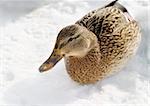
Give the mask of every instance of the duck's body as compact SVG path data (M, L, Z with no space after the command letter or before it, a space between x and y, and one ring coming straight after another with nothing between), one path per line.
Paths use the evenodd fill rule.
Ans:
M114 71L118 71L126 62L130 57L136 53L136 50L138 46L140 38L139 32L139 28L137 24L134 20L129 21L128 17L119 9L115 6L110 6L112 7L108 7L101 9L100 9L93 11L84 17L80 20L75 23L77 24L86 27L87 29L91 31L97 36L98 40L98 44L97 48L93 49L85 56L81 58L75 57L68 57L65 59L66 63L67 70L72 79L80 83L92 83L104 78L104 77L109 75L113 73Z
M75 53L71 54L65 57L66 68L68 73L73 80L78 82L81 83L93 83L104 78L109 75L115 71L118 71L127 61L131 57L135 54L141 38L139 26L138 26L136 21L132 19L133 18L128 15L126 15L127 13L126 9L122 6L120 4L116 5L113 2L108 5L100 9L95 10L89 13L83 17L83 18L76 22L74 26L78 28L73 31L80 32L84 32L84 40L88 42L89 39L90 39L90 46L80 45L81 46L85 46L86 48L90 48L84 56L76 56ZM66 29L65 27L65 31L60 32L62 36L58 38L57 42L61 42L65 37L64 33L65 34ZM97 42L92 44L92 39L96 36L95 42ZM81 30L79 31L75 31L79 29ZM90 38L88 38L88 33L90 37ZM56 45L54 49L57 49ZM67 34L66 34L67 37L69 35ZM76 38L80 36L76 36ZM82 55L82 51L80 54ZM71 30L71 26L70 29L68 30ZM71 40L74 39L73 37ZM88 31L83 31L86 30ZM65 45L64 43L63 46ZM79 51L78 54L79 55Z

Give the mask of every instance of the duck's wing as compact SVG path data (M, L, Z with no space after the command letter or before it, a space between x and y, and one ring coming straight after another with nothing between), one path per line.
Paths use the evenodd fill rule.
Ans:
M90 19L99 12L103 10L102 9L113 6L117 3L118 0L115 0L105 6L92 11L87 14L82 18L75 23L78 24L82 26L87 27L87 25L86 24L89 19Z
M104 58L110 59L107 61L116 60L116 58L118 62L120 62L124 59L124 60L129 58L130 57L136 52L138 45L140 42L141 37L140 28L136 21L129 21L131 22L121 24L116 28L115 29L113 33L104 35L102 36L100 36L100 51L102 55L103 59ZM120 59L121 61L119 61Z
M100 35L104 34L108 34L112 33L115 28L116 27L121 23L125 23L129 21L129 20L133 18L128 14L128 12L125 7L124 7L115 0L116 1L114 1L103 7L96 10L94 10L91 12L90 12L81 19L75 23L81 26L83 26L87 28L87 29L91 31L97 36L97 37L99 41Z
M81 26L87 27L87 23L89 19L91 19L95 14L96 16L96 14L98 10L94 10L92 11L87 14L82 18L75 23L76 24L80 25Z
M114 29L119 25L122 23L126 23L128 21L121 10L116 7L112 6L110 7L104 8L99 11L96 11L95 14L90 15L90 18L85 18L85 17L81 20L76 23L78 24L85 27L89 30L93 32L97 37L100 42L100 36L107 34L109 34L113 33Z

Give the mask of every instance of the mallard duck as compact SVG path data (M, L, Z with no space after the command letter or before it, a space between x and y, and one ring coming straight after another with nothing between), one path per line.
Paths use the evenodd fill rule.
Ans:
M81 19L79 20L74 24L63 28L59 33L56 41L55 46L51 55L39 68L40 72L44 72L50 69L55 66L55 64L63 58L64 58L67 72L71 78L72 79L77 82L81 84L85 84L94 83L110 75L115 72L120 70L131 57L135 54L141 39L140 28L136 21L131 16L128 12L126 8L120 4L116 0L103 7L96 10L90 12Z

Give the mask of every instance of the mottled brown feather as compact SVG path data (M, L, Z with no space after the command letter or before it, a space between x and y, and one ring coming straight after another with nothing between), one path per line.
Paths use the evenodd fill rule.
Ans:
M92 49L86 56L81 58L75 57L66 57L65 60L67 71L71 78L76 81L83 84L84 83L93 83L106 77L107 76L123 67L127 60L135 54L137 48L140 41L140 30L138 25L136 21L129 21L123 12L115 6L110 6L112 7L108 7L96 10L93 11L84 16L84 17L75 23L79 25L85 27L90 31L91 31L97 36L98 40L98 45L97 47Z

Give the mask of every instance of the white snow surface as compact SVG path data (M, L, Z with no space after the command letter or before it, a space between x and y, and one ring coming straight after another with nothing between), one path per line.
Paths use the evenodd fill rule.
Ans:
M38 69L41 64L48 58L51 53L58 33L62 28L66 26L74 23L88 12L110 2L110 0L107 1L93 0L38 0L36 1L32 0L32 2L27 0L17 1L7 0L5 1L0 1L1 8L0 6L1 17L0 22L2 22L0 26L0 106L52 106L56 105L67 106L94 106L122 106L120 105L129 106L150 106L150 73L148 69L150 69L150 47L148 47L150 40L149 36L150 32L149 22L150 18L148 11L150 11L150 4L148 0L120 0L120 3L126 6L129 11L139 22L142 28L142 40L139 48L137 53L120 72L116 74L94 84L86 85L80 85L70 79L69 75L67 73L64 65L64 61L62 60L51 70L45 73L39 73ZM30 6L34 8L25 8Z

